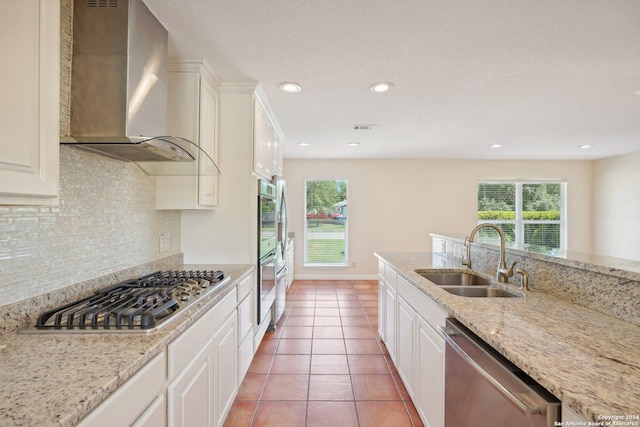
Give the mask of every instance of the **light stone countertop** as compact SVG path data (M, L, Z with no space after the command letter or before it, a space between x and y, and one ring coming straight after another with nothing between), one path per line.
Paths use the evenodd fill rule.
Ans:
M399 273L419 290L434 300L454 317L587 420L600 421L599 416L625 415L640 415L640 327L539 292L531 291L521 298L468 298L450 294L416 273L416 269L444 269L467 270L464 266L452 260L428 253L392 253L382 252L375 255L392 265Z
M232 290L235 285L253 270L253 265L184 265L185 269L222 270L231 281L189 309L178 318L151 335L106 333L70 334L53 333L41 334L28 334L6 333L0 336L0 426L73 426L102 402L172 341Z

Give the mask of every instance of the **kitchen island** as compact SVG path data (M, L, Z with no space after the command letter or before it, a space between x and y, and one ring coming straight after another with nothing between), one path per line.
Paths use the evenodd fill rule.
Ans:
M166 350L167 346L199 319L209 312L226 296L235 291L237 285L254 271L254 265L185 265L175 267L193 270L222 270L231 280L214 292L157 331L147 335L143 333L124 334L112 333L60 333L24 334L7 331L0 338L0 425L5 426L70 426L75 425L144 367L147 363Z
M640 357L639 353L640 327L636 325L539 291L530 291L520 298L471 298L452 295L415 272L419 269L464 271L468 269L455 260L430 253L395 253L379 252L377 257L392 268L418 290L440 305L450 316L459 320L472 331L585 419L598 422L609 416L640 416ZM517 285L506 285L517 292Z

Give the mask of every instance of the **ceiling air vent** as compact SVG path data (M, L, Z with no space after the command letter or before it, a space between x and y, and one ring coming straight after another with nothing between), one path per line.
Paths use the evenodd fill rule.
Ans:
M357 124L353 126L354 131L355 130L373 130L376 126L377 125L365 124Z
M88 7L99 7L101 8L106 7L118 7L118 0L88 0Z

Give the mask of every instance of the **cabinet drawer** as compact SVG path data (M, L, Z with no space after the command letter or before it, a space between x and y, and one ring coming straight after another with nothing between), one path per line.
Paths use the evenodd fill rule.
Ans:
M238 293L237 296L238 302L244 300L247 295L253 290L255 285L254 278L254 273L252 273L241 281L237 286Z
M253 312L253 301L254 303L253 293L249 293L245 298L238 306L238 342L242 342L244 338L253 328L253 321L254 317Z
M236 288L221 300L201 318L197 321L175 340L168 345L168 372L169 378L173 378L196 353L202 345L223 323L228 316L235 310L237 305L236 298Z
M385 265L384 272L384 276L385 280L390 287L395 290L397 286L396 284L397 282L397 274L395 270L391 267L389 265Z
M253 358L254 354L254 342L252 334L248 334L240 344L238 350L238 384L241 384L248 370Z
M397 291L416 311L420 315L435 329L438 325L444 326L447 318L447 312L435 302L417 289L405 279L398 275L397 282Z
M163 351L148 363L136 374L131 378L111 396L84 419L78 426L85 427L97 427L102 426L109 427L115 425L131 425L141 416L158 396L165 385L165 355Z

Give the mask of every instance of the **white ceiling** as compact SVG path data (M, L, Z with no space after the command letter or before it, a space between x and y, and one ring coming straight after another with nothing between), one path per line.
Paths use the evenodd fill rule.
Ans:
M454 158L477 159L593 159L640 151L640 95L633 94L640 89L640 0L632 0L154 0L144 1L170 32L170 55L204 58L223 81L259 80L284 133L284 158ZM279 92L278 84L287 80L299 83L304 89L296 95ZM395 85L389 93L375 94L369 91L370 84L388 80ZM353 131L354 124L375 124L375 130ZM503 144L501 149L489 149L490 144ZM583 144L594 145L591 149L578 149ZM299 147L298 142L309 142L309 147ZM358 147L347 146L348 142L360 142Z

